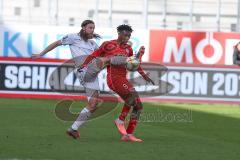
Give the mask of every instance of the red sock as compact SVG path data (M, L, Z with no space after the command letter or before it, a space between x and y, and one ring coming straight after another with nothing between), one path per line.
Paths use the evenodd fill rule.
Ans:
M122 111L119 117L120 120L124 121L129 112L130 108L130 107L125 104L124 105Z
M132 134L134 131L136 127L138 120L135 118L131 119L130 119L127 130L126 129L127 134Z

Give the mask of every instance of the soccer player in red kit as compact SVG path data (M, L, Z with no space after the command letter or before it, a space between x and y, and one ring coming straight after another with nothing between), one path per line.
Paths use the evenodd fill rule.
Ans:
M123 107L122 111L119 117L115 120L115 124L122 135L121 141L127 141L142 142L142 140L134 136L133 133L135 129L141 112L143 107L139 96L132 84L126 79L127 72L126 68L124 64L117 65L107 64L107 83L110 89L117 93L124 101L125 103ZM100 57L110 59L115 56L123 56L128 57L133 56L133 51L130 45L127 44L131 36L132 30L131 26L123 24L117 27L118 39L104 42L98 49L88 56L83 64L80 69L85 67L95 58ZM138 71L146 81L150 82L154 84L152 80L146 75L139 65ZM125 119L128 114L131 107L133 107L129 123L126 130L124 124ZM140 47L138 54L141 56L144 52L144 47Z

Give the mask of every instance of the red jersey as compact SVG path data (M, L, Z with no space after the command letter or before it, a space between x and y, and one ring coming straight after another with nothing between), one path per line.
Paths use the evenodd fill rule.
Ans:
M118 90L115 88L120 88L119 92L119 96L122 93L127 94L133 88L132 84L129 82L128 81L126 78L127 71L125 65L108 65L107 68L107 82L110 88L118 93ZM130 45L126 44L123 44L121 45L117 43L117 40L110 40L112 41L107 41L102 44L99 48L86 58L86 59L82 65L87 65L92 60L97 57L111 57L117 55L123 55L127 57L129 57L133 55L133 51ZM142 76L145 79L149 78L148 77L144 72L140 65L138 71ZM127 90L127 92L125 93L124 90ZM121 87L124 87L122 89L121 91ZM125 85L126 88L124 88Z
M121 45L117 43L117 40L110 40L112 41L107 41L102 44L98 49L91 54L92 58L97 57L111 57L117 55L122 55L128 57L129 57L133 55L133 51L130 45L126 44L123 44ZM125 65L108 65L107 68L107 78L113 78L117 77L126 78L127 71Z

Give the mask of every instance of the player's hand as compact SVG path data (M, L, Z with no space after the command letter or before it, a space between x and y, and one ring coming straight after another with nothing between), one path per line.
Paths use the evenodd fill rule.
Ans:
M143 54L145 53L145 47L143 46L141 46L138 52L138 53Z
M154 81L149 77L148 78L147 76L145 80L153 85L155 85Z
M145 47L143 46L141 46L137 54L136 59L137 57L140 61L141 62L143 54L145 53Z
M145 77L144 75L144 78L145 80L153 85L155 85L154 81L149 77L149 73L147 73Z
M41 55L39 54L32 54L31 58L33 59L37 59L41 58Z

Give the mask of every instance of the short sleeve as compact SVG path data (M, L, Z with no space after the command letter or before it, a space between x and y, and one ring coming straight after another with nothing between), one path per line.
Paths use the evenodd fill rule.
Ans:
M72 34L68 34L64 36L61 40L62 45L69 45L73 44L74 40L74 35Z

